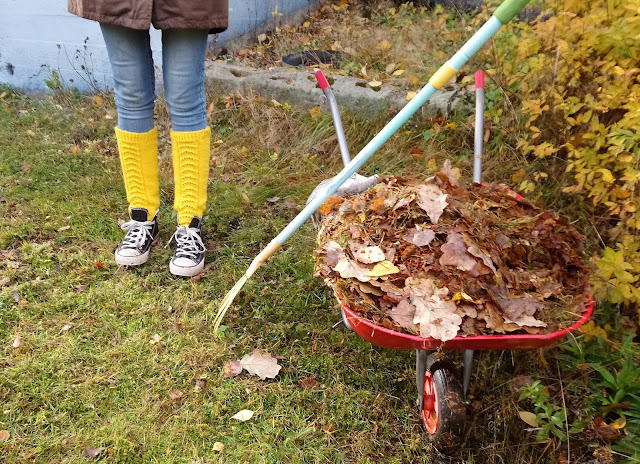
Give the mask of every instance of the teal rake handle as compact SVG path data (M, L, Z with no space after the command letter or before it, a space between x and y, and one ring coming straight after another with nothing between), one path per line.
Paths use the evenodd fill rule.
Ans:
M248 270L247 275L251 276L257 268L288 240L292 234L300 228L327 199L369 159L437 90L444 86L458 71L503 25L507 23L527 4L529 0L506 0L494 13L492 17L465 43L459 51L431 77L428 84L391 120L329 184L326 189L307 205L256 258Z

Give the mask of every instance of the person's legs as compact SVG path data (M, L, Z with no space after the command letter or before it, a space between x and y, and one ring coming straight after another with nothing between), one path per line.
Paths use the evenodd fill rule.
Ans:
M177 243L176 251L170 265L171 272L178 275L191 276L201 271L204 265L204 247L201 237L202 217L206 208L210 147L210 127L208 126L204 83L205 79L204 63L208 32L204 30L164 30L163 35L163 67L165 95L172 124L171 132L175 189L174 209L178 212L178 229L174 237Z
M131 218L122 228L129 232L115 253L116 264L132 266L146 262L152 242L158 232L156 215L160 204L158 178L157 147L157 132L154 126L155 77L150 45L149 32L117 26L101 24L102 31L112 68L115 86L115 99L119 125L115 128Z

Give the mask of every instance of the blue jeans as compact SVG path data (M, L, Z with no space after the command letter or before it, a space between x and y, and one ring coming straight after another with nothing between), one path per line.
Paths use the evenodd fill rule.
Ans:
M132 29L114 25L100 24L112 68L115 85L115 98L119 128L125 131L139 133L149 132L154 126L155 76L150 41L149 31ZM162 31L162 45L163 73L165 96L174 132L188 132L202 130L208 126L205 91L205 71L204 67L208 30L186 30L170 29Z

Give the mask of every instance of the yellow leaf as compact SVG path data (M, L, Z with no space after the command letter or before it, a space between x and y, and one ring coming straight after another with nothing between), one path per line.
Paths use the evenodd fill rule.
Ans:
M309 112L312 119L315 119L320 115L321 111L321 107L319 106L312 108Z
M626 425L626 418L623 416L621 416L613 422L610 425L616 429L621 429L625 427Z
M274 152L274 153L270 155L270 159L273 161L274 161L278 160L279 156L280 155L276 152Z
M417 92L413 91L411 91L407 93L406 99L407 101L411 101L417 94Z
M428 168L431 172L435 172L437 169L437 164L435 159L433 158L431 158L428 162L427 164Z
M369 86L373 88L379 88L382 86L382 82L375 80L373 80L368 83Z
M412 83L416 85L420 83L420 78L414 75L410 75L409 78Z
M455 129L456 129L457 125L456 126L456 122L452 122L444 126L444 128Z
M515 172L512 176L512 181L517 183L518 182L522 181L525 177L526 175L526 171L523 169L519 169L519 170Z
M102 98L100 96L96 95L93 99L96 105L101 106L102 106L103 102Z
M27 130L25 133L26 135L30 137L34 137L35 135L35 133L31 130Z
M307 21L303 23L303 28L309 28L311 25L312 24L308 21Z
M225 447L224 443L220 442L215 442L213 446L213 450L217 452L221 452L223 451Z
M385 260L378 263L367 273L367 276L374 277L380 277L394 274L399 272L399 269L389 261Z
M248 150L249 149L245 146L242 146L241 151L242 153L246 153Z
M282 104L277 101L278 100L272 99L270 102L272 105L273 106L277 108L280 107L282 107Z
M377 49L383 51L389 50L391 47L390 41L384 40L377 45Z
M399 69L393 72L393 76L396 76L397 77L402 75L405 71L401 69Z
M453 296L452 299L453 303L461 300L473 303L475 302L472 297L467 294L463 291L460 291Z
M76 155L78 151L78 146L76 145L74 145L71 150L73 155Z
M246 193L242 192L241 194L242 200L245 205L249 205L251 202L251 201Z

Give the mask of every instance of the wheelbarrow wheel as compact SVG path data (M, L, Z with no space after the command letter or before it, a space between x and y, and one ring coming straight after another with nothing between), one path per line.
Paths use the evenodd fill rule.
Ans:
M462 386L450 367L446 363L435 362L426 370L423 394L423 404L421 414L430 441L440 451L444 453L455 451L461 445L461 438L463 434L466 416L466 408L463 401Z
M346 314L344 310L345 309L341 307L341 314L343 322L343 323L346 329L350 330L348 331L353 331L353 329L346 316Z

